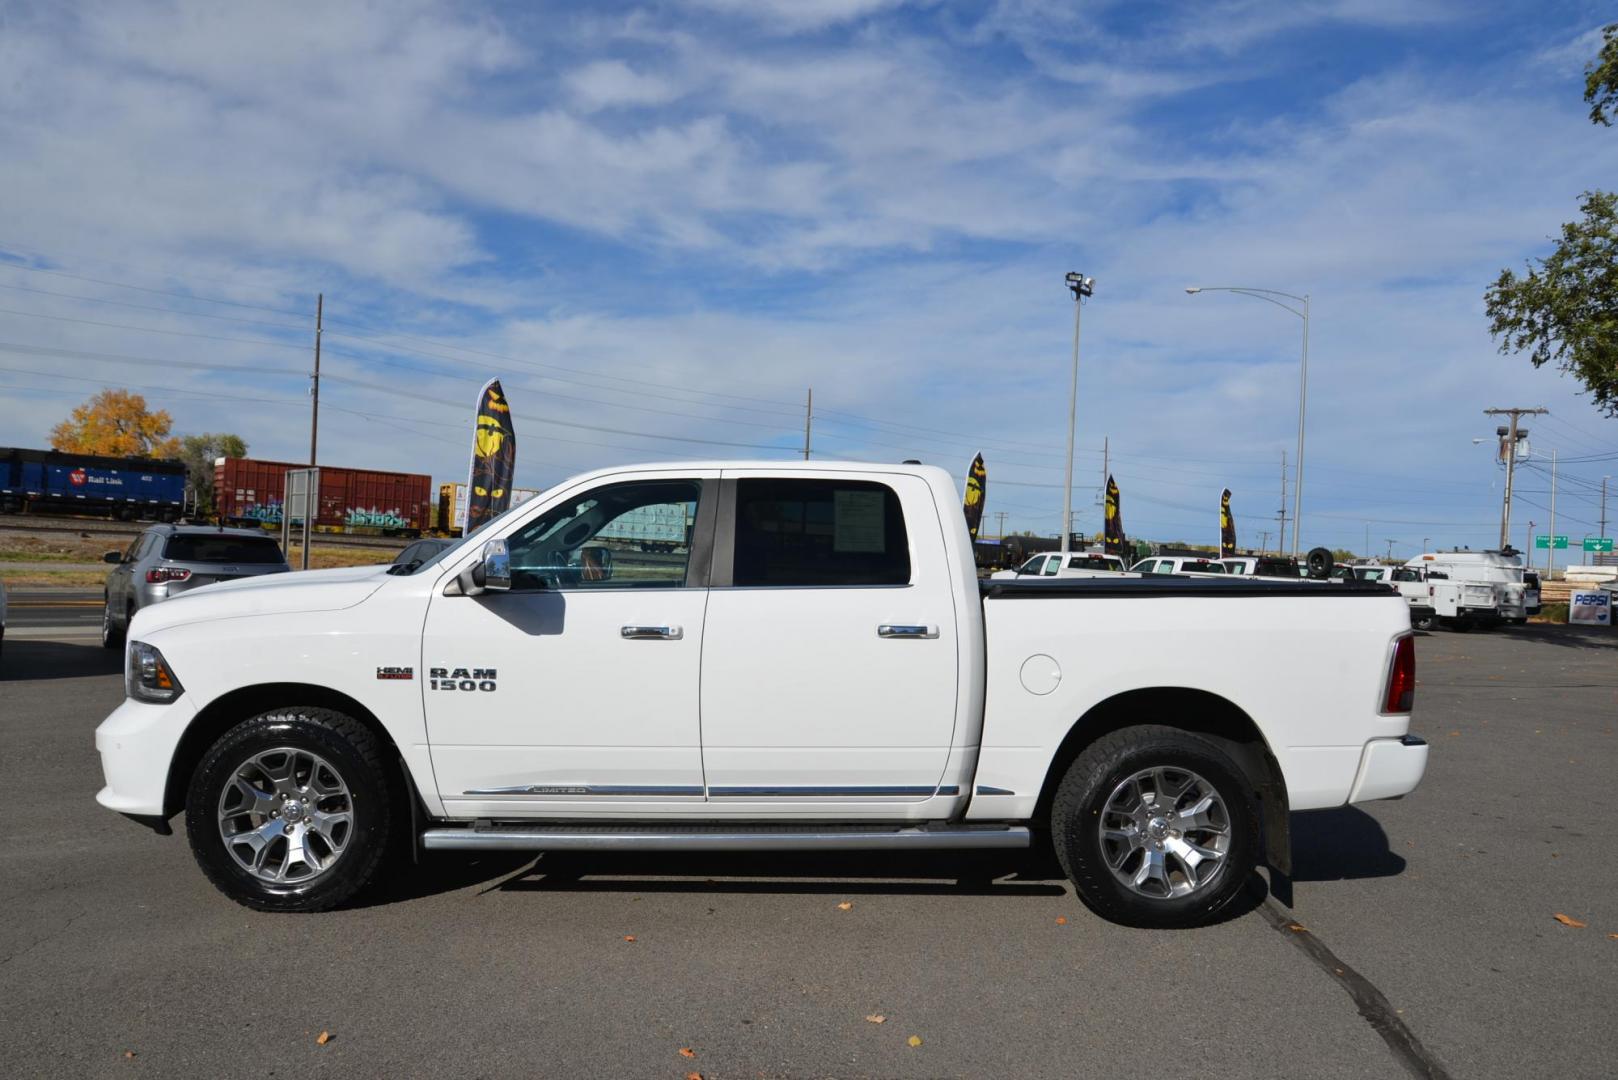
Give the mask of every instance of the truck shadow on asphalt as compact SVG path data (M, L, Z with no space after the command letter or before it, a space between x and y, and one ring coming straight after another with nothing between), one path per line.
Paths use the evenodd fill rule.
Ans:
M123 649L106 649L96 640L72 642L7 638L0 650L0 680L19 682L118 674L123 670Z
M1525 639L1548 645L1579 650L1618 650L1618 632L1611 627L1558 624L1529 624L1501 629L1495 632L1514 638Z
M1032 849L1011 852L853 853L621 853L607 852L440 854L422 856L421 862L361 903L361 907L401 902L471 887L481 892L533 892L670 894L933 895L1000 897L1054 897L1071 891L1050 846L1038 841ZM1373 817L1354 807L1293 814L1294 882L1345 880L1393 876L1403 871L1407 862L1390 850L1385 832ZM1264 901L1268 886L1256 872L1249 885L1221 916L1220 922L1246 915Z

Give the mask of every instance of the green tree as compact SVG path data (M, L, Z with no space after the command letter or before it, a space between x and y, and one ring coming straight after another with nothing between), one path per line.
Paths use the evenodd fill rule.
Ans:
M1564 225L1553 252L1545 259L1530 259L1522 276L1506 268L1484 294L1491 330L1502 353L1526 352L1535 368L1550 363L1579 380L1591 394L1598 409L1618 419L1618 196L1604 191L1586 191L1580 199L1581 219ZM1607 127L1618 100L1618 25L1604 27L1601 53L1586 70L1585 100L1591 104L1591 122Z
M1611 115L1618 102L1618 24L1611 24L1603 28L1603 44L1597 58L1586 69L1585 101L1591 105L1590 119L1593 123L1611 127Z
M211 517L215 514L214 485L215 460L222 457L246 457L248 444L240 437L229 433L205 433L182 437L179 457L187 466L188 482L194 497L197 517Z
M149 411L144 396L126 390L107 388L74 409L70 416L52 429L49 442L54 449L72 453L163 458L173 457L179 450L179 440L168 435L173 421L168 411Z

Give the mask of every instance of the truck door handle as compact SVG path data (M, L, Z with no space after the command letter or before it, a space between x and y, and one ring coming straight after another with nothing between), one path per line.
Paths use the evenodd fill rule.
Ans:
M681 627L671 626L626 625L621 627L621 637L625 639L652 639L673 640L680 639L683 635Z
M936 627L924 625L892 624L883 624L878 626L877 631L880 638L935 638L939 635Z

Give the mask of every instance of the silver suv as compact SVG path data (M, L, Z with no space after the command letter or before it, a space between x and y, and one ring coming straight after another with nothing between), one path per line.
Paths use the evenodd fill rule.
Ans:
M125 552L107 552L103 561L118 564L108 577L104 592L102 643L108 649L121 645L134 614L141 608L214 582L291 570L275 540L260 531L193 526L157 525L142 532Z

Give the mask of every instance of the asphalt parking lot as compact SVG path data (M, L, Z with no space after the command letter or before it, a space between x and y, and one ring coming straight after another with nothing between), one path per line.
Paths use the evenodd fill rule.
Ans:
M1427 782L1406 800L1296 816L1295 906L1287 911L1253 896L1231 920L1194 932L1132 931L1100 922L1080 906L1049 861L1041 858L566 857L433 858L363 906L319 916L255 915L218 895L193 866L183 836L160 838L98 807L93 728L121 697L118 658L89 639L89 627L51 640L8 637L0 667L0 1070L5 1076L313 1076L894 1077L1275 1076L1609 1077L1618 1072L1618 865L1609 846L1618 751L1618 633L1542 626L1491 634L1422 636L1415 731L1434 744Z

